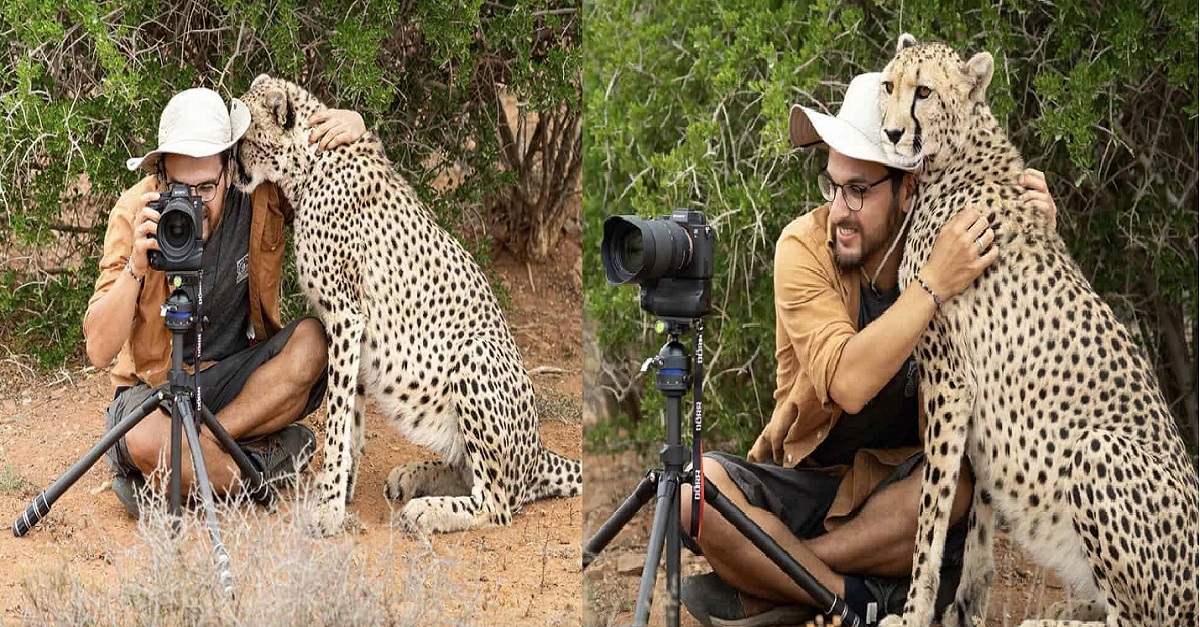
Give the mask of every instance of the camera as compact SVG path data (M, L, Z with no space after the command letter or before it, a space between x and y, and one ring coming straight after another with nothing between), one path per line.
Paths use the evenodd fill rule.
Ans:
M176 183L160 194L159 200L149 202L147 207L160 213L156 238L161 251L149 250L148 257L149 265L156 270L171 272L184 272L197 271L202 268L203 248L203 200L198 196L191 195L189 185Z
M601 258L609 282L616 285L635 283L641 285L640 304L642 309L661 318L691 320L704 316L711 310L711 281L713 270L715 235L702 212L679 209L660 219L645 220L633 215L613 216L604 221Z

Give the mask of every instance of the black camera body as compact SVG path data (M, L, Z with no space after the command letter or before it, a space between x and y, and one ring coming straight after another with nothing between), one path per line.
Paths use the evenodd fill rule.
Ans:
M160 213L156 236L161 252L152 250L148 254L149 265L156 270L171 272L189 272L198 271L202 268L203 250L203 221L204 201L198 196L191 195L189 185L177 183L161 193L158 200L150 202L147 207Z
M605 221L601 251L601 257L608 281L617 285L633 283L641 285L640 304L642 309L663 319L693 320L708 314L711 309L711 282L714 264L715 234L702 212L677 209L668 216L655 220L646 220L630 215L610 217Z

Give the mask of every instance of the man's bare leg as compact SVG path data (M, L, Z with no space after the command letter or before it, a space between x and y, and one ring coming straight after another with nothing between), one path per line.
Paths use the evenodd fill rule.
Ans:
M889 485L870 497L856 514L841 526L821 536L805 541L805 546L835 571L895 578L908 577L911 573L916 537L919 505L921 497L921 482L925 465L923 461L908 476ZM956 524L969 509L973 487L969 471L960 474L951 515L951 525Z
M324 370L327 357L324 332L317 320L305 319L298 324L280 353L264 363L250 377L237 397L215 417L234 439L242 439L274 432L295 421L306 404L311 389ZM149 478L161 460L169 460L171 419L165 412L158 411L144 419L126 435L126 445L136 466ZM216 492L222 492L238 485L240 471L209 430L205 428L200 431L200 443L210 481ZM181 477L185 494L189 492L195 477L189 453L184 452Z
M815 602L764 554L713 508L706 505L703 511L702 532L698 540L706 559L720 577L742 591L765 600L781 603L803 603L814 607ZM777 518L767 510L752 506L718 462L710 458L703 458L705 476L738 508L753 520L786 551L827 588L839 595L844 595L844 580L818 557ZM681 485L681 521L691 521L691 485ZM755 608L746 607L748 613L756 613Z
M889 577L905 577L910 574L915 540L923 464L918 466L911 475L888 486L870 498L853 518L833 531L810 540L799 540L771 511L751 506L717 461L704 458L705 476L741 510L757 523L823 585L839 596L845 595L843 572ZM768 601L815 605L809 596L714 509L704 508L703 533L698 541L706 558L720 577L742 591ZM971 485L967 472L962 474L952 513L952 524L960 519L970 505ZM686 484L681 492L681 521L690 521L691 487ZM754 607L746 607L747 612L756 613Z
M327 345L323 329L316 319L304 319L298 324L280 353L260 366L248 379L240 392L215 418L236 440L272 433L294 422L307 403L310 390L324 371L327 360Z

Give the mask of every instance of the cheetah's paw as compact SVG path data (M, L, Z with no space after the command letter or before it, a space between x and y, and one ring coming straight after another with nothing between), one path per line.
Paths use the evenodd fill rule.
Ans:
M407 502L400 511L400 522L405 531L417 536L423 536L435 531L435 520L437 516L437 512L431 505L428 499L415 499Z
M342 499L331 499L319 505L312 510L308 525L309 531L315 535L328 537L342 533L346 517L345 504Z

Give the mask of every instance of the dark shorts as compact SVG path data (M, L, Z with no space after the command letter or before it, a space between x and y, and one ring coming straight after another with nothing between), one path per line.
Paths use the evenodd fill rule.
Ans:
M742 492L750 504L769 511L787 526L795 536L801 539L809 539L825 534L824 520L837 494L841 481L840 477L820 470L784 468L773 463L752 463L743 458L720 452L708 452L706 456L718 462ZM968 517L964 516L948 533L942 571L953 566L961 566ZM897 466L892 473L873 490L872 496L892 484L910 476L925 458L924 452L918 452Z
M258 368L281 352L297 326L304 318L293 321L265 342L259 343L214 364L203 370L201 380L203 387L201 393L205 406L216 415L238 396L248 379ZM139 381L137 385L118 388L113 401L107 409L106 429L112 429L121 419L134 410L158 389ZM125 440L123 437L106 452L106 458L111 469L116 473L125 474L138 470L128 451ZM302 419L320 407L327 389L327 373L321 376L310 390L307 402L297 419Z

